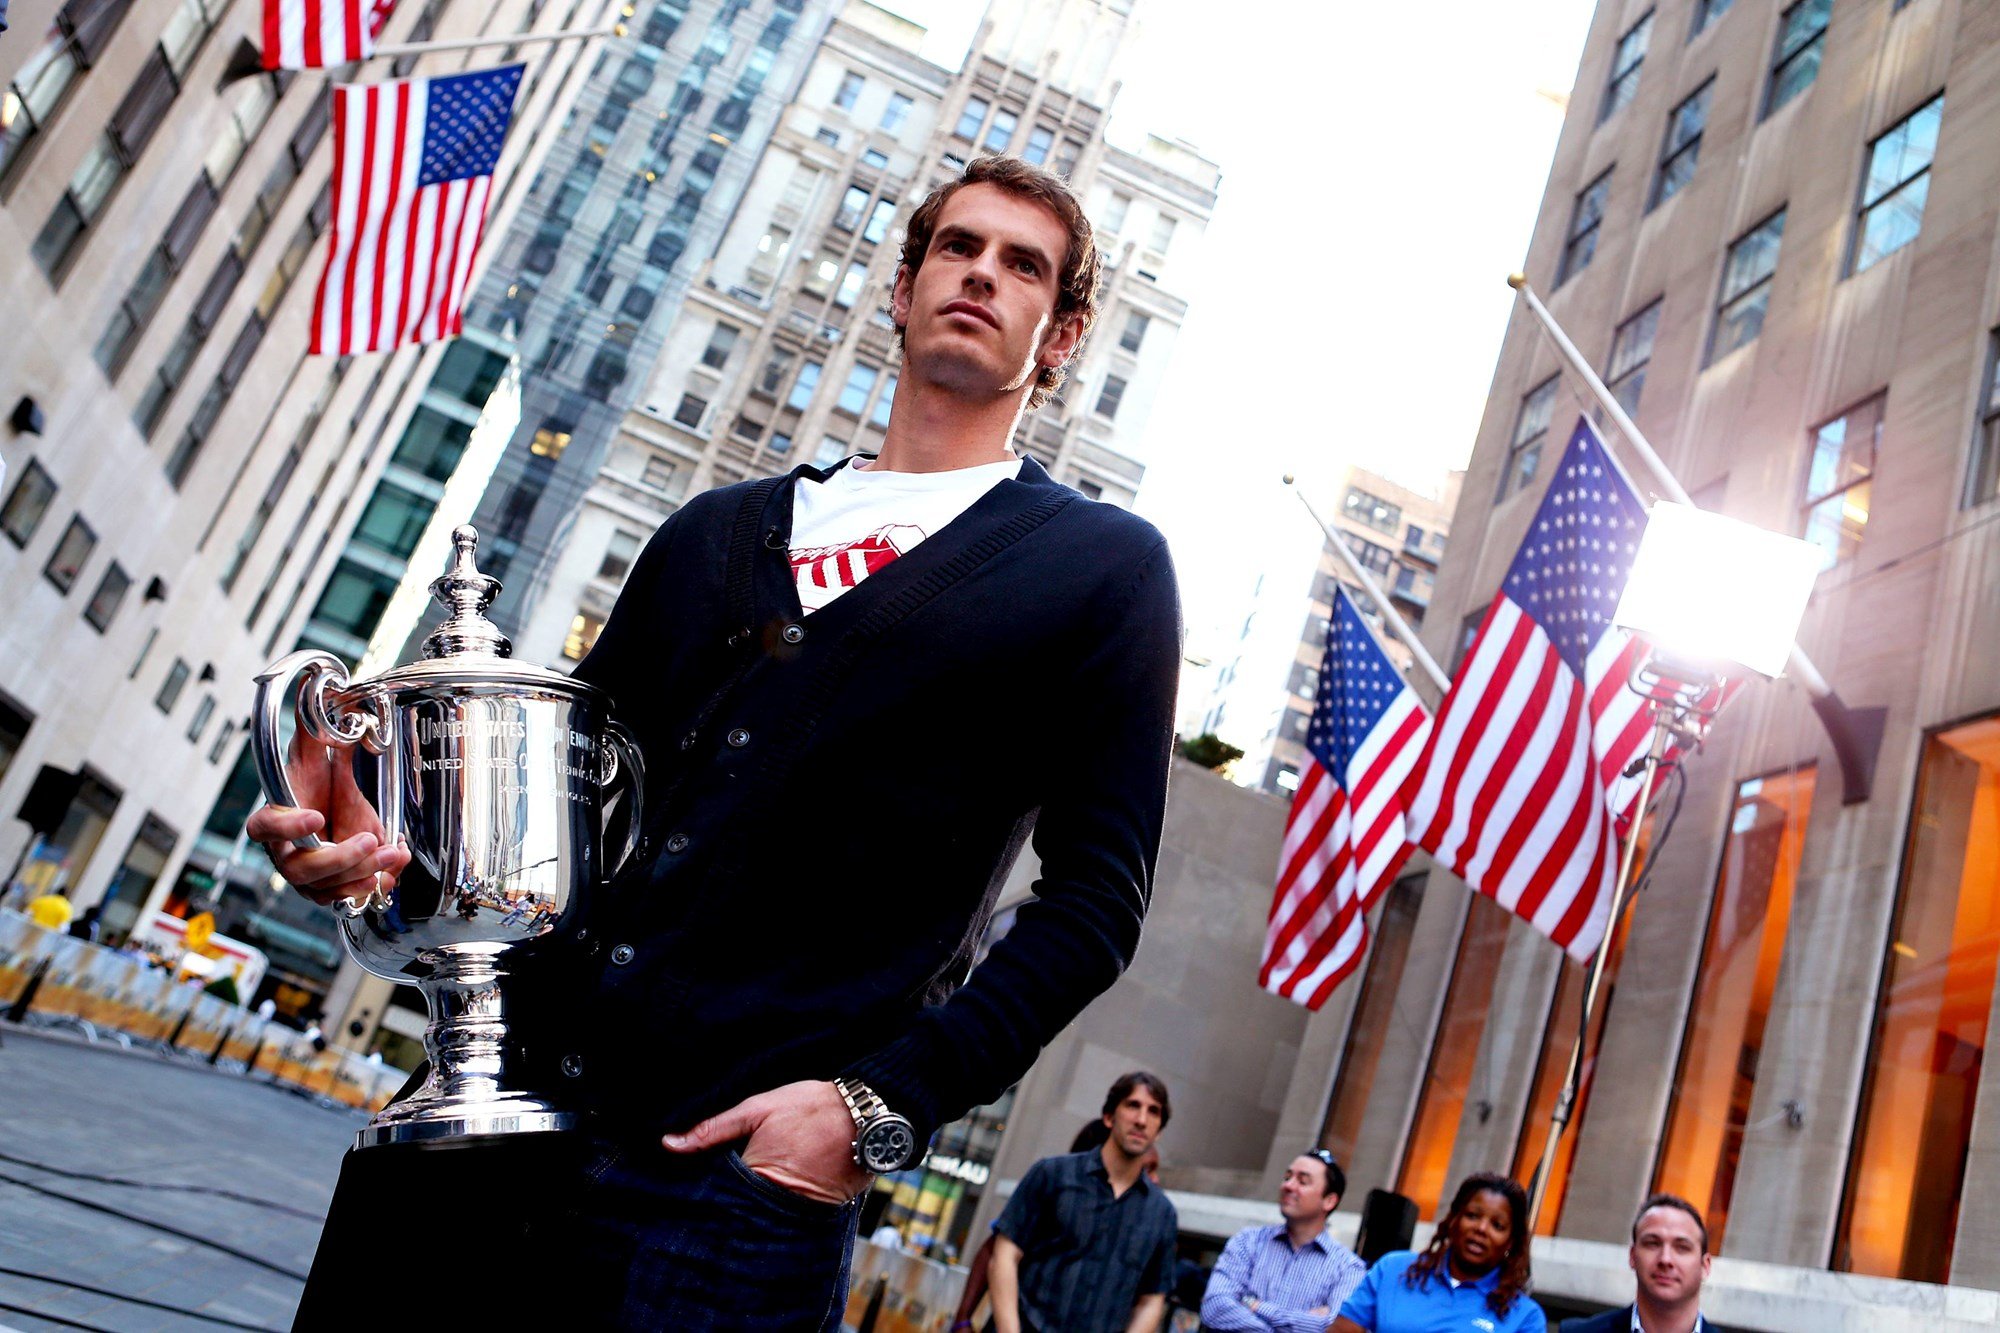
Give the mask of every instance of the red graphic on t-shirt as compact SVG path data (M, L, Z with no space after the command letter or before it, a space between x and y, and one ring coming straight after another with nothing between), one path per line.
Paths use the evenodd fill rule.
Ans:
M825 604L840 592L853 587L923 541L925 532L912 524L885 525L855 542L793 549L789 557L805 609Z

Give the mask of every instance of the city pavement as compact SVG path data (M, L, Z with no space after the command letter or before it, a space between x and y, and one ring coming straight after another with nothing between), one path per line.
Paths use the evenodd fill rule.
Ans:
M214 1330L224 1326L288 1329L345 1147L365 1118L361 1112L327 1108L268 1084L161 1057L43 1036L0 1023L0 1271L0 1328L30 1333L69 1327L132 1332ZM283 1210L208 1193L138 1188L64 1176L57 1170L170 1185L209 1187L283 1205ZM143 1298L169 1309L154 1309L41 1278Z

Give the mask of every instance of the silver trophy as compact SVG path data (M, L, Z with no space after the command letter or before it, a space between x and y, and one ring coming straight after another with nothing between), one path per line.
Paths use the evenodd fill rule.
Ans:
M352 758L360 790L372 790L387 842L407 845L413 857L392 891L342 903L342 930L348 949L367 972L423 990L430 1014L424 1040L430 1071L420 1090L385 1109L358 1135L357 1146L571 1128L576 1115L516 1087L518 1050L508 1031L504 980L523 949L574 932L597 883L610 876L602 858L607 808L622 794L623 862L639 839L643 773L636 739L611 716L604 692L556 672L511 660L509 642L483 613L501 585L474 567L475 530L455 529L452 568L430 587L450 615L425 641L421 660L357 683L337 658L323 651L295 651L258 675L253 746L260 782L272 803L297 806L283 751L283 710L295 680L301 748L311 740Z

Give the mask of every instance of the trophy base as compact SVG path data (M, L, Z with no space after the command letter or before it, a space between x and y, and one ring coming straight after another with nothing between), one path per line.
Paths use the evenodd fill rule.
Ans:
M505 1099L490 1105L448 1105L424 1107L409 1103L389 1108L355 1136L354 1147L361 1148L410 1143L438 1143L495 1136L570 1131L581 1127L581 1116L575 1112L558 1110L534 1098Z

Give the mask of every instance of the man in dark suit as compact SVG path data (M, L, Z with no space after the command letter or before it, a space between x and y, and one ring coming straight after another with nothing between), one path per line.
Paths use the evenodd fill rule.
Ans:
M1591 1317L1564 1321L1558 1333L1727 1333L1723 1328L1704 1318L1699 1309L1700 1290L1711 1266L1706 1226L1698 1210L1686 1200L1670 1194L1654 1194L1643 1203L1633 1225L1629 1261L1637 1279L1635 1303Z

